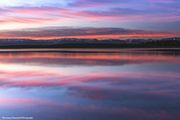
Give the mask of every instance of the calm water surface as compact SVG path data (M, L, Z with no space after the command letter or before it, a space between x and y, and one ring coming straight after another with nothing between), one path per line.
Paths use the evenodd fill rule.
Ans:
M172 52L127 52L123 51L118 53L94 53L86 52L82 53L44 52L0 52L0 117L6 116L10 117L11 116L27 116L32 117L36 120L180 120L180 57L178 53Z

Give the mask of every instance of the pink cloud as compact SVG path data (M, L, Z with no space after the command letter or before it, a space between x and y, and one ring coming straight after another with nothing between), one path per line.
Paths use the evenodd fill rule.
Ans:
M0 22L5 23L13 22L16 23L31 23L50 22L58 21L75 20L82 19L90 21L104 21L115 20L120 22L131 21L142 21L147 20L152 22L153 21L162 21L163 19L163 22L168 21L175 21L179 19L179 16L170 14L168 16L170 17L167 17L167 14L161 14L160 16L155 14L142 13L144 12L131 9L122 9L122 8L117 11L117 9L111 9L107 11L96 11L80 10L67 8L43 7L31 7L27 8L21 7L15 7L13 8L6 8L4 12L3 10L4 15L0 17Z

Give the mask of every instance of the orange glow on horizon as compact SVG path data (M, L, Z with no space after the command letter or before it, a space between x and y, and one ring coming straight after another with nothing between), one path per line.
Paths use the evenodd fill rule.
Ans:
M71 36L52 36L48 35L50 36L45 35L44 37L40 36L24 36L26 35L18 37L14 35L10 36L5 34L3 35L0 34L0 39L32 39L36 40L40 39L44 40L42 39L56 39L71 38L84 39L82 38L87 39L121 39L136 38L163 38L172 37L176 37L180 36L179 34L167 33L147 33L143 34L139 33L141 34L110 34L104 35L106 34L102 35L81 35L75 36L77 35Z

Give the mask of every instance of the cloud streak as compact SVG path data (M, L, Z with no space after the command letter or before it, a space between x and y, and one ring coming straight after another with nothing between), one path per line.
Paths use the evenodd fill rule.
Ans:
M91 27L112 27L140 29L158 30L162 30L161 26L163 26L164 31L175 32L179 32L180 28L176 26L179 22L180 16L179 17L180 11L179 7L180 2L176 0L139 0L138 2L134 0L71 0L67 2L66 0L60 1L56 0L48 1L36 0L28 1L18 0L14 0L10 2L6 1L1 1L0 4L1 7L0 12L1 13L0 20L1 25L0 26L1 30L6 30L28 28L36 28L50 26L61 27L66 26L70 27L75 26L79 27L79 28L88 26ZM173 26L169 31L169 25L173 25Z
M29 29L16 31L12 31L0 32L1 38L24 38L39 39L43 39L62 38L96 38L100 39L113 38L132 38L130 37L137 38L151 38L172 37L176 36L176 34L165 32L157 32L138 30L134 30L118 28L61 28L47 27L49 28L33 29Z

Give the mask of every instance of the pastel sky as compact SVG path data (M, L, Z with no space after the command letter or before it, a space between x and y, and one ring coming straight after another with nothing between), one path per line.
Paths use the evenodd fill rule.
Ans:
M24 30L29 31L39 31L43 37L43 31L48 28L53 31L57 32L58 30L63 28L70 29L72 28L76 31L78 30L73 28L90 28L87 32L92 31L91 28L103 28L107 31L107 29L112 28L124 28L127 30L134 29L132 30L137 30L156 31L157 33L154 37L160 35L160 37L165 36L165 37L170 35L169 32L174 33L170 36L176 36L180 31L180 0L0 0L0 38L9 37L19 37L15 35L15 34ZM68 37L68 35L54 36L48 33L48 37ZM20 37L30 37L23 34ZM122 32L120 29L119 34L126 35L121 33ZM89 38L89 33L88 35L84 34ZM169 33L163 33L167 31ZM74 37L74 34L70 35ZM107 35L111 34L112 36L112 32ZM145 35L150 35L146 33ZM33 34L30 35L33 37ZM102 35L106 34L106 32ZM93 34L94 36L97 34Z

